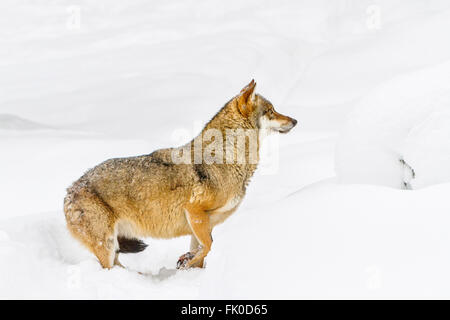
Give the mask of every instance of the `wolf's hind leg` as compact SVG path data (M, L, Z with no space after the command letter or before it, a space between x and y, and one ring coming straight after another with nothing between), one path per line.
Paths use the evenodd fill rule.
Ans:
M118 258L119 256L119 252L116 251L114 261L113 265L114 264L116 266L118 266L122 268L125 268L120 262Z
M208 214L202 210L194 207L191 207L185 210L185 214L193 235L196 241L192 241L191 245L195 246L197 244L196 248L192 249L192 246L190 252L180 257L177 264L177 268L190 268L196 266L203 266L204 259L209 252L212 244L211 229L209 218Z
M88 230L83 233L83 229L77 229L69 227L69 228L73 235L85 245L98 259L102 267L109 269L113 267L116 263L116 254L114 234L114 230L96 230Z
M103 268L110 269L115 265L115 258L114 260L115 255L114 251L107 248L101 247L103 246L99 246L90 250L95 254Z
M115 227L115 219L113 214L100 198L86 190L80 190L75 197L71 195L67 197L64 208L67 222L67 226L72 235L88 248L98 259L103 268L112 268L114 264L115 254L118 246L117 243Z

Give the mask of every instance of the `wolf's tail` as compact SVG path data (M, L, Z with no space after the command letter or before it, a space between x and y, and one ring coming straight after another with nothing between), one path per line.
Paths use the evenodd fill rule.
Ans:
M143 242L143 241L136 239L131 239L122 237L118 237L117 239L119 244L119 253L137 253L145 250L148 245Z

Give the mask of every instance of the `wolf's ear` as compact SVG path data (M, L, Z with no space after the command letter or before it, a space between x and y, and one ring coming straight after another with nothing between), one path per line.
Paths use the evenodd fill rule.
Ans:
M247 86L243 88L237 98L237 102L239 110L240 111L242 115L247 116L252 112L253 104L252 106L251 100L253 99L253 95L256 84L256 83L253 78L252 80Z

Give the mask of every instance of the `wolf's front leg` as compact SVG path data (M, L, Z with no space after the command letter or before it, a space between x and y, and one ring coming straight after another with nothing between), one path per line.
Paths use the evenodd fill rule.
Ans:
M194 267L203 267L203 263L204 259L209 252L212 244L211 230L209 218L209 215L202 210L192 207L185 210L186 219L192 231L191 251L181 256L178 261L177 266L178 269L182 269Z
M190 249L190 253L195 252L199 249L201 245L200 244L196 237L193 235L191 236ZM196 264L191 267L199 268L203 268L204 266L204 258L200 260L199 260L197 264Z

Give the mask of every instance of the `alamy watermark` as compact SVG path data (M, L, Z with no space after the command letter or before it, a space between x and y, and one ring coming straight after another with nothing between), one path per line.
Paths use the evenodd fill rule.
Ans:
M367 276L366 281L366 285L367 289L372 290L376 290L381 288L382 286L382 271L380 267L375 265L373 265L368 267L364 270Z
M258 129L228 129L222 130L211 128L204 131L190 142L181 147L172 149L171 155L171 159L174 164L205 164L210 165L215 164L242 165L249 164L254 165L259 164L261 174L275 174L278 170L279 150L278 135L268 135L268 133ZM187 140L191 136L189 131L184 129L175 130L172 136L176 143L181 143Z
M73 265L68 267L67 268L67 272L68 276L67 281L67 287L70 289L79 289L81 286L81 269L79 266Z
M66 13L67 11L68 16L66 20L66 28L69 30L80 30L81 28L81 7L76 5L73 5L66 8Z
M381 16L381 7L378 5L373 4L367 7L366 12L367 16L366 21L366 27L370 30L377 31L381 29L381 23L382 25Z

